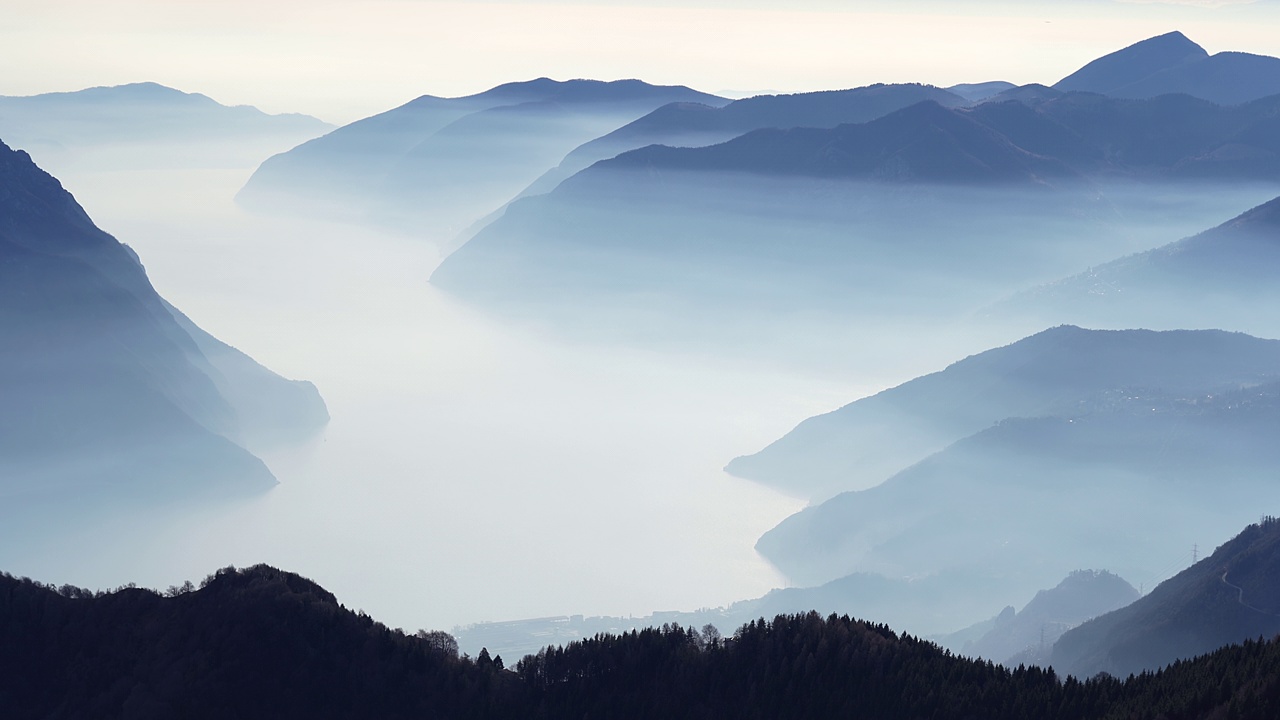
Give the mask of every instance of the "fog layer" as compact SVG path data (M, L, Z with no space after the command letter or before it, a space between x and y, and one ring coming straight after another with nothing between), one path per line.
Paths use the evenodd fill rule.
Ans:
M387 623L417 628L568 612L643 614L658 608L691 609L758 595L783 582L751 548L756 538L802 503L720 472L725 459L751 451L839 399L866 394L880 385L797 377L759 365L545 341L529 328L494 325L425 283L438 258L430 243L338 225L261 219L243 215L230 202L249 170L109 172L63 168L63 181L98 224L137 249L157 290L205 328L283 375L315 381L333 416L324 435L307 444L254 447L281 483L256 500L190 507L112 508L91 517L61 517L56 507L5 521L0 565L12 572L99 588L131 582L161 587L200 577L216 566L266 562L305 573Z

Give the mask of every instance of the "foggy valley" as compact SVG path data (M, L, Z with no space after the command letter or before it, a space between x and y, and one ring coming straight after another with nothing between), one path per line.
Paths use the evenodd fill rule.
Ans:
M354 642L414 712L461 716L486 701L488 717L563 717L627 693L627 671L657 679L670 666L750 681L799 717L835 716L790 698L799 686L856 655L824 656L830 646L876 648L942 674L955 661L1029 704L973 717L1103 717L1174 695L1174 672L1232 678L1177 707L1189 717L1267 716L1280 694L1233 653L1271 653L1280 630L1276 431L1280 429L1280 317L1274 312L1280 204L1280 58L1208 50L1170 31L1032 83L883 84L740 98L675 83L532 78L453 98L426 94L347 124L225 103L152 81L0 99L0 561L0 633L15 654L56 643L60 627L111 626L113 647L146 646L136 677L196 660L154 654L325 625L304 657L355 657ZM183 715L183 685L150 674L131 692L93 685L62 712L130 717ZM29 668L0 650L0 694L41 718L69 682L53 654ZM783 666L804 682L778 680L776 660L746 671L779 636L807 650ZM653 664L628 670L626 643L643 644ZM628 711L653 718L657 694L638 693ZM207 631L281 614L261 630ZM194 638L189 645L138 639L153 631ZM1202 655L1166 675L1124 677ZM885 705L888 716L914 717L924 705ZM281 635L270 652L284 664L294 641ZM307 665L317 689L332 668ZM329 690L286 702L296 712ZM205 700L199 717L232 712ZM689 718L718 713L688 700ZM405 680L428 670L444 685Z

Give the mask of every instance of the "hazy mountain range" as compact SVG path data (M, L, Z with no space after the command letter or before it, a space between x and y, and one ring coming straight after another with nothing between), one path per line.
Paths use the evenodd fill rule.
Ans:
M991 620L941 639L941 643L967 657L985 658L1009 667L1034 664L1044 667L1050 666L1050 653L1056 641L1066 632L1098 616L1129 605L1140 598L1139 591L1122 578L1107 571L1079 570L1071 573L1055 587L1039 591L1020 611L1009 606Z
M323 402L312 384L282 379L206 333L157 295L135 253L96 226L68 192L24 153L0 144L0 394L5 398L0 411L0 490L13 504L20 495L74 499L133 496L154 498L260 489L275 483L270 471L245 448L277 435L312 431L329 419Z
M604 82L589 80L557 81L544 78L500 86L477 95L452 99L425 96L390 111L356 122L266 161L237 197L242 204L255 209L320 208L337 201L348 215L373 219L419 232L455 232L510 199L575 147L671 102L693 102L718 106L729 101L687 88L654 86L635 80Z
M623 308L616 325L636 322L625 313L638 306L700 324L693 333L713 336L725 310L759 316L795 311L955 320L1032 283L1049 281L1065 267L1088 267L1240 213L1240 199L1221 190L1227 184L1259 186L1243 194L1249 204L1280 189L1280 156L1272 146L1275 98L1229 109L1181 95L1133 101L1070 93L1032 105L1011 100L963 110L921 103L864 124L822 128L763 129L705 148L650 146L595 163L547 193L520 199L442 262L431 282L465 299L505 314L544 316L566 324L591 325L611 307Z
M250 106L225 106L204 95L184 92L151 82L30 96L0 96L0 134L11 147L27 150L43 161L64 163L84 160L85 156L106 155L111 168L120 169L141 163L166 166L197 160L204 164L225 165L228 156L252 158L258 148L294 145L324 133L334 127L315 118L299 114L270 115ZM145 151L163 146L163 154Z
M1275 498L1270 482L1280 461L1271 439L1280 420L1280 377L1276 374L1278 342L1213 331L1090 331L1065 326L981 355L807 422L756 458L734 462L730 470L817 493L820 498L841 485L865 489L842 493L791 516L761 537L756 548L799 585L817 585L854 573L918 580L918 613L907 627L921 627L956 607L960 597L966 609L1035 591L1077 566L1101 567L1132 577L1159 565L1171 547L1226 534L1246 521L1254 508ZM941 587L928 593L918 579L933 576ZM1132 508L1159 508L1159 512L1134 512Z
M1280 327L1270 310L1276 299L1274 270L1280 263L1280 198L1250 210L1220 226L1176 242L1090 268L1085 272L1020 293L992 309L995 318L1021 317L1115 327L1220 327L1274 336Z

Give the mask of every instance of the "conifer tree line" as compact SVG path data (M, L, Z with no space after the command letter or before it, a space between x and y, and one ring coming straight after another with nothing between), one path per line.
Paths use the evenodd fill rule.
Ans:
M444 633L407 634L340 605L335 597L306 578L264 566L223 569L195 588L177 586L164 594L128 586L105 594L0 575L0 707L4 718L547 718L709 718L857 718L1178 720L1280 717L1280 641L1259 639L1134 677L1062 678L1039 667L1008 668L956 656L929 642L846 616L801 614L752 621L723 639L713 628L695 629L672 625L586 639L508 663L484 651L475 659L459 655Z

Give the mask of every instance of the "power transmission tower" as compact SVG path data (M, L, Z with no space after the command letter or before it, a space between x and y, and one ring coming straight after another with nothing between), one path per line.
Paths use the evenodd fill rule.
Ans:
M1198 544L1193 544L1193 566L1197 562L1198 558Z

